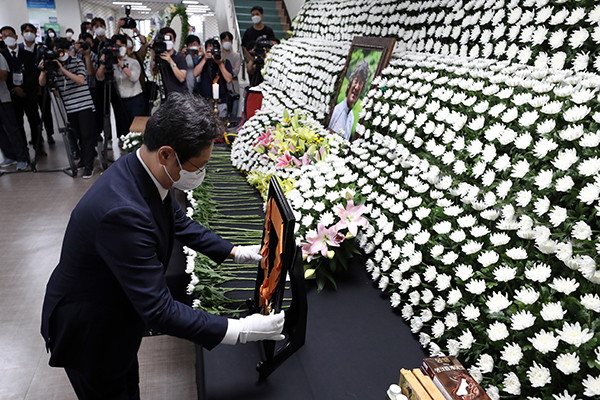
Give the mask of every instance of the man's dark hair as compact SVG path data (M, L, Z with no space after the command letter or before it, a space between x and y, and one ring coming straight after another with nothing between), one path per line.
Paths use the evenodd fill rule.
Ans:
M171 34L173 36L173 40L171 41L175 42L177 36L174 30L170 27L165 27L160 29L159 33L163 34L163 35L167 34Z
M73 29L72 28L68 28L67 27L66 32L70 32L74 33Z
M208 39L205 43L205 50L208 45L209 47L209 45L214 47L215 43L218 43L218 41L213 38Z
M14 34L16 35L16 32L14 28L10 26L2 26L4 27L0 28L0 32L7 30L9 30Z
M127 38L125 35L121 34L116 34L111 37L111 41L114 45L115 44L117 40L122 44L127 44Z
M261 6L255 6L251 9L251 13L253 11L258 11L261 13L259 14L264 14L263 9Z
M369 75L369 69L368 62L363 59L358 63L348 79L349 79L349 82L346 93L347 95L355 78L362 80L365 84L363 87L363 92L366 87L366 83Z
M206 101L200 97L187 93L172 92L168 96L167 100L152 116L147 123L143 137L143 142L151 152L157 151L160 147L167 145L171 147L177 152L180 162L184 163L191 158L199 156L202 151L207 148L221 135L223 128L221 122L215 115L213 111Z
M220 34L220 38L221 40L225 40L225 39L233 41L233 37L232 33L228 31L225 31Z
M20 26L20 28L22 33L25 32L26 29L29 28L33 30L33 32L36 32L37 30L35 26L33 24L29 23L25 23Z
M95 24L99 23L103 26L106 27L106 24L104 19L99 17L95 17L97 18L92 19L92 25L97 25Z
M91 29L92 23L88 21L85 21L81 23L80 27L81 33L85 33L87 30L87 26L89 25Z
M89 39L93 40L93 36L87 32L86 32L79 34L79 39L86 41L88 39Z
M54 44L57 49L61 49L66 50L68 51L71 45L71 41L65 37L61 37L55 40L54 39Z
M194 42L197 42L199 45L201 42L198 36L194 35L188 35L185 41L185 45L187 46Z

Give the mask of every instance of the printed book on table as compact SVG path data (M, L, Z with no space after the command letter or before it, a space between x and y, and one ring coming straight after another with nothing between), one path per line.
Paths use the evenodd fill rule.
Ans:
M453 355L449 357L445 357L427 358L423 360L422 366L423 372L430 376L434 383L447 400L491 400L474 378L470 376L466 369Z

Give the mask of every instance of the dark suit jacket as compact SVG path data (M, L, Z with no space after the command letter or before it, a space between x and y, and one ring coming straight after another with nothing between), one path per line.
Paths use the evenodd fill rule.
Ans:
M38 83L39 71L35 63L35 55L31 52L25 50L19 47L19 49L17 57L19 68L23 73L23 84L19 85L27 94L37 93L37 87ZM13 83L12 75L15 71L13 63L13 58L8 47L1 51L10 67L11 71L7 80L8 89L10 90L16 86Z
M149 327L156 331L191 340L211 349L221 342L227 330L227 319L196 310L174 300L166 285L164 275L175 237L185 245L202 252L218 263L223 262L233 248L232 244L188 218L169 192L164 204L155 185L134 152L120 159L105 172L83 197L72 213L64 238L60 260L48 283L43 307L41 332L51 353L50 365L73 368L104 376L119 376L134 363L145 327Z

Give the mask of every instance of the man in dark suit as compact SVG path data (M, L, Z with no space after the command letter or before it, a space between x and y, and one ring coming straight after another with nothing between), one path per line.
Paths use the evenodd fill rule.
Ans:
M218 262L231 258L240 263L259 262L259 246L235 246L189 218L172 197L170 188L190 189L201 184L214 141L222 130L210 108L203 100L188 94L172 93L147 123L143 148L120 159L105 172L83 197L72 213L65 235L60 260L48 283L42 314L42 334L51 353L50 366L64 367L79 399L139 399L137 354L146 325L156 331L191 340L209 349L221 343L226 344L267 339L280 340L284 319L283 313L266 316L255 314L238 320L212 315L189 307L174 300L165 283L164 273L171 254L174 238Z
M18 37L13 27L5 26L0 29L3 38L7 46L2 52L10 67L11 71L7 84L11 93L11 97L18 125L22 135L23 140L27 141L24 127L24 114L26 114L29 123L32 141L38 155L44 155L46 154L41 143L37 143L40 120L38 109L38 101L37 90L38 72L33 53L19 49L17 42Z
M35 66L39 65L43 55L42 44L35 41L37 29L32 23L25 23L21 25L21 34L25 42L19 43L19 49L31 52L34 56ZM44 106L43 102L43 97L41 89L38 84L37 88L38 102L41 111L48 140L48 144L55 144L54 136L54 130L49 98Z

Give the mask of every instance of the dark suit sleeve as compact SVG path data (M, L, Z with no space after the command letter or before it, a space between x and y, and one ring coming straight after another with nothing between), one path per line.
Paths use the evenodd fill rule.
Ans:
M27 93L35 92L38 79L39 75L38 70L35 64L35 58L34 54L22 49L24 56L22 60L24 66L25 72L24 81L22 87Z
M156 241L163 237L147 216L135 208L127 206L112 209L103 216L97 231L96 249L111 270L133 306L144 322L151 328L157 331L198 342L209 350L219 344L225 335L228 323L226 318L195 310L173 299L167 287L164 277L164 265L157 259L156 248L160 245Z
M223 262L230 253L234 246L233 244L217 235L216 233L202 226L197 222L189 218L182 210L177 201L172 201L175 218L175 233L178 240L185 245L207 256L219 264Z

